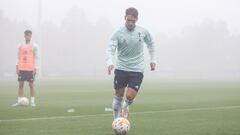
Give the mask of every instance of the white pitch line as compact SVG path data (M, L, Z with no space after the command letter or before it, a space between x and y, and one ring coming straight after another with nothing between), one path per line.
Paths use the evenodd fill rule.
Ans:
M43 120L49 120L60 119L75 118L81 118L90 117L103 116L107 116L111 114L94 114L92 115L85 115L71 116L59 116L45 117L33 118L19 119L14 119L4 120L0 120L0 124L2 122L11 122L24 121L28 121Z
M221 107L214 107L198 108L193 108L179 109L165 110L153 111L139 112L135 112L131 113L131 115L134 114L144 114L159 113L174 112L184 112L193 111L197 111L212 110L219 110L234 109L240 109L240 106L223 106Z
M214 110L219 110L236 109L240 109L240 106L223 106L221 107L213 107L197 108L193 108L177 109L167 110L151 111L135 112L131 112L131 115L138 114L146 114L159 113L176 112L182 112L197 111ZM106 114L98 114L86 115L70 116L61 116L45 117L34 118L18 119L12 119L4 120L0 120L0 123L5 122L13 122L24 121L28 121L45 120L49 120L60 119L77 118L95 117L102 116L108 116L113 115L108 113L109 114L104 113Z

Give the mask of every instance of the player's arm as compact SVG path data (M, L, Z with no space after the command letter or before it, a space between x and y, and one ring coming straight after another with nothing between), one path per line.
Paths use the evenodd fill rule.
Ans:
M147 45L148 50L150 55L151 60L150 65L151 71L155 70L156 64L156 58L155 54L156 50L155 43L153 42L153 38L152 37L148 31L146 31L144 40Z
M115 54L118 42L116 34L114 34L108 44L106 51L106 57L107 69L108 75L110 75L112 70L113 70L114 66L113 62L113 58Z
M36 75L37 71L38 67L39 69L40 63L40 50L38 45L36 43L35 45L34 43L33 48L35 59L35 69L34 67L33 75Z
M18 68L20 56L20 45L17 50L17 54L16 63L16 74L19 75L19 69Z

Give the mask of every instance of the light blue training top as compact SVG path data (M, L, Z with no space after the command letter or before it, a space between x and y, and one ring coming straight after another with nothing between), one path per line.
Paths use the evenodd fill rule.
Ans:
M151 61L151 62L156 63L155 52L155 45L153 41L152 37L149 32L145 29L139 26L135 26L134 30L130 31L129 31L126 26L122 27L113 34L107 48L106 52L107 58L106 57L107 65L107 66L111 65L115 65L113 63L113 58L115 54L115 53L117 49L116 69L127 71L142 72L144 72L145 65L144 60L144 45L146 44L150 55Z

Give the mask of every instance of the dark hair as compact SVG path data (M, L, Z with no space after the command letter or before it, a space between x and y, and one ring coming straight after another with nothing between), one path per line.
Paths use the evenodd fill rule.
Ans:
M25 30L24 33L25 35L29 34L32 35L32 31L30 30Z
M126 12L126 16L129 15L131 15L135 17L136 18L138 18L138 10L136 8L132 7L128 8L127 7L125 14Z

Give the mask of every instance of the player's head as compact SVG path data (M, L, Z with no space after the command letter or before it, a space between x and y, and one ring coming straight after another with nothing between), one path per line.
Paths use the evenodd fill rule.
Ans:
M28 42L31 41L32 33L32 31L30 30L25 30L24 33L25 40Z
M126 23L125 24L128 30L130 30L130 31L134 29L136 25L136 23L138 19L138 12L136 8L132 7L128 8L127 8L125 12L125 17Z

